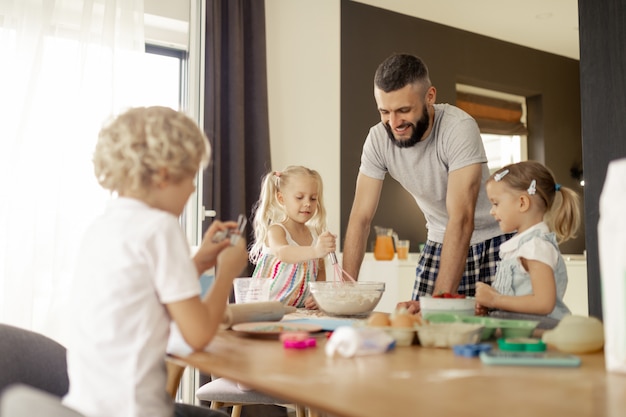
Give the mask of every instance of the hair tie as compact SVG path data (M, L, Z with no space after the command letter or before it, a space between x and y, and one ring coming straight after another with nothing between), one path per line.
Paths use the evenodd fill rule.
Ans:
M555 186L555 191L560 191L561 189L561 184L556 183Z
M282 174L280 171L274 171L273 174L274 178L275 176L274 182L274 186L278 189L280 189L280 178Z

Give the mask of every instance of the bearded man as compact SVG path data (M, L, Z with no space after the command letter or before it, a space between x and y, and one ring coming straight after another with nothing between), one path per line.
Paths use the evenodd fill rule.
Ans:
M477 123L472 117L457 107L447 104L436 104L436 89L431 83L427 66L419 57L407 54L394 54L380 64L374 76L374 94L381 121L370 129L363 147L355 194L345 238L343 253L343 269L356 278L362 263L372 220L378 205L385 175L389 174L411 194L425 217L428 231L427 240L418 262L412 300L398 303L413 312L419 311L419 297L427 294L456 293L473 296L478 281L490 284L496 273L500 245L512 235L502 235L497 223L489 213L491 206L486 194L484 184L489 175L486 155Z

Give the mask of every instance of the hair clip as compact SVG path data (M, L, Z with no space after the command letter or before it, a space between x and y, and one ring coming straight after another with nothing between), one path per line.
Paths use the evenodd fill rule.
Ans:
M535 195L536 191L536 180L533 179L530 184L530 185L527 190L527 193L530 195Z
M561 189L561 184L556 183L555 186L555 191L560 191Z
M504 170L494 175L494 180L497 182L501 181L503 177L507 175L509 172L509 170L507 169Z

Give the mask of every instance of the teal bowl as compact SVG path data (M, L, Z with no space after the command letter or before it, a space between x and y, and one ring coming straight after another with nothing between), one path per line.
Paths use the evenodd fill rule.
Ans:
M502 319L494 319L498 321L498 326L500 329L502 338L528 337L532 336L535 329L539 323L539 321L524 320Z
M483 326L483 329L481 335L481 341L485 341L490 339L494 337L496 331L499 326L500 320L483 316L461 316L460 318L461 322L465 323L474 324L479 324Z
M459 322L462 317L458 315L453 313L445 313L430 312L422 315L424 319L431 323L448 323Z

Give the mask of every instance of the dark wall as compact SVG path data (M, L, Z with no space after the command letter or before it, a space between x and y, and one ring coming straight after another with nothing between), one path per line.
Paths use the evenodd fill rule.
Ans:
M587 263L590 314L598 317L602 317L597 227L599 216L599 199L604 182L608 165L611 160L626 157L626 51L623 43L626 38L626 0L579 0L579 23L581 62L581 72L582 124L585 178L587 191L585 195L586 216L585 220L588 252Z
M345 233L353 199L362 146L370 127L379 121L373 94L373 75L379 63L394 52L407 52L420 56L429 67L433 84L437 89L437 102L455 104L457 82L528 97L529 159L539 160L551 168L559 182L582 193L582 189L570 175L570 166L582 162L579 68L578 61L520 46L351 1L341 0L341 229ZM401 238L410 238L412 252L417 251L417 244L426 240L425 220L413 200L395 180L387 178L373 224L391 227L398 231ZM582 253L585 248L584 228L577 239L561 244L562 253Z

